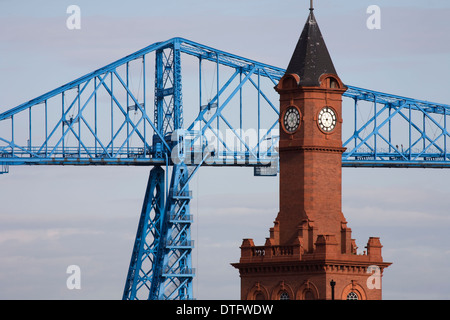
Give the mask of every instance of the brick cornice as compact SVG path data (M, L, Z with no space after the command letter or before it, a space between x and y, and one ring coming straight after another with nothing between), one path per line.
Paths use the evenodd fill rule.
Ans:
M388 267L392 263L379 261L380 262L372 261L349 261L333 260L315 260L311 261L292 261L288 262L278 261L271 262L267 261L263 262L253 262L235 263L231 265L240 270L240 274L250 275L253 274L258 275L262 273L269 274L283 272L292 272L296 273L300 272L315 273L330 273L367 274L367 268L372 265L378 266L382 272L384 268Z

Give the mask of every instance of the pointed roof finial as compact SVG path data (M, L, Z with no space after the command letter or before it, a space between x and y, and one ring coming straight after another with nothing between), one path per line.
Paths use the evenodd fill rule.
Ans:
M314 10L313 4L313 0L310 0L310 6L309 10L312 11Z
M337 75L334 65L323 38L313 12L313 8L311 6L311 10L290 61L286 70L286 74L297 74L300 78L300 85L305 86L320 86L320 78L322 74L332 74ZM312 5L313 0L310 0Z

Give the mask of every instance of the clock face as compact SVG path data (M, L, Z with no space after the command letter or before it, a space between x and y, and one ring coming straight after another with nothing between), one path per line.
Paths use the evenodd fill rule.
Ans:
M284 128L286 132L290 133L294 133L298 128L300 124L301 119L299 110L295 107L291 106L286 109L286 110L284 114L283 121Z
M325 132L329 132L333 131L336 125L337 117L336 119L336 114L334 110L328 107L324 107L319 113L318 118L318 122L319 128Z

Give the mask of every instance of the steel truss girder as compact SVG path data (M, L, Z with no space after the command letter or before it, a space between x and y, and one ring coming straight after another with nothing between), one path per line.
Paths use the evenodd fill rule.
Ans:
M414 167L445 168L450 167L450 160L447 149L447 142L449 135L447 127L447 118L450 113L450 106L423 101L415 99L397 96L349 86L347 91L344 95L354 101L352 134L343 144L347 149L343 156L343 166L348 167ZM360 102L370 102L364 107L359 106ZM367 112L365 116L360 113L364 108Z
M236 70L235 74L247 77L220 107L219 115L214 117L221 120L236 133L242 126L231 125L230 118L225 117L223 110L238 91L241 95L245 83L254 86L258 94L258 115L260 111L260 98L269 103L277 116L278 112L259 85L261 77L269 79L271 84L275 84L282 74L282 69L273 67L179 38L173 39L152 45L12 109L0 114L0 123L10 127L10 138L4 132L0 134L0 153L3 165L157 165L165 163L170 156L171 147L166 140L166 134L183 127L183 118L181 80L181 53L199 58L199 68L206 61L217 63L217 71L221 65ZM154 117L150 120L148 101L146 101L146 80L149 73L146 58L150 53L155 53L155 100ZM234 154L235 162L220 163L222 159L228 158L231 154L228 149L218 157L212 165L246 165L261 164L258 154L254 150L260 152L259 141L254 146L245 146L245 156L252 159L244 161ZM132 85L133 80L143 83L142 98ZM107 106L111 110L107 117L101 117L96 113ZM139 76L131 70L133 64L141 64L141 70ZM99 131L108 123L110 128L107 138ZM110 103L99 105L100 94L104 94ZM28 121L24 126L15 119L28 115ZM44 128L42 135L35 134L36 128ZM259 80L254 80L249 77L249 72L256 75ZM210 130L211 121L202 131ZM213 103L217 104L220 94L217 94ZM39 111L44 115L40 118L35 115ZM221 81L217 72L217 86ZM223 90L232 84L229 80ZM56 119L51 119L50 115L54 116L60 114ZM67 139L72 139L72 144L67 143ZM236 136L243 142L241 135ZM271 127L275 127L275 119ZM202 100L200 91L200 105ZM262 128L258 122L258 129ZM19 135L23 142L19 142ZM240 107L242 112L242 101Z
M171 160L170 155L173 145L169 145L167 137L174 130L186 128L188 136L196 136L193 142L200 140L204 142L206 134L215 138L214 145L209 145L210 157L203 165L230 166L266 166L277 162L277 151L278 109L276 101L262 84L264 79L272 88L284 74L285 70L238 56L181 38L174 38L167 41L156 43L25 103L0 114L0 129L7 127L0 133L0 172L8 172L8 165L162 165ZM398 96L347 85L344 97L355 102L354 127L343 145L348 148L343 157L343 166L420 167L450 167L447 149L447 118L450 113L450 106ZM193 123L185 123L182 103L181 54L197 57L199 69L198 78L201 83L204 62L216 64L216 94L204 104L205 95L200 86L199 95L199 111ZM155 89L153 115L151 120L145 84L149 73L146 58L151 52L155 54ZM243 94L252 87L258 97L249 104L258 106L250 118L258 119L256 124L245 126L243 114L250 105L242 101ZM407 137L394 141L391 128L396 119L403 119L402 128ZM362 102L371 103L376 112L362 123L357 114L366 107L358 106ZM248 143L244 132L249 129L255 129L257 138L252 144ZM226 130L237 143L233 146L220 134ZM106 105L98 103L101 93L111 100ZM110 112L106 118L97 113L108 105ZM132 87L133 80L143 84L141 92ZM139 76L131 70L136 64L141 66ZM109 123L109 135L100 132ZM263 115L270 119L263 125L260 120ZM34 120L39 109L43 115L38 120ZM229 74L221 70L225 67L233 71ZM34 128L40 128L42 135L37 135ZM234 110L229 106L234 103L239 105ZM59 112L59 118L50 118ZM233 116L237 116L239 120L233 121ZM420 116L425 120L419 123ZM214 111L208 119L207 114ZM19 124L19 118L25 120Z

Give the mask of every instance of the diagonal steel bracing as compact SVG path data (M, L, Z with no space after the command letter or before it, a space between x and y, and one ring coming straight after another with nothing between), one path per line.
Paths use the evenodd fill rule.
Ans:
M192 280L195 274L191 259L193 246L189 229L193 220L189 210L191 195L188 183L201 166L247 166L255 168L255 175L276 175L278 167L278 95L273 89L286 70L180 38L155 43L38 97L0 114L0 173L7 173L12 165L101 165L152 166L149 177L123 294L123 299L193 299ZM343 167L417 167L450 168L450 159L447 148L449 133L447 126L450 106L375 91L348 85L344 97L344 142Z

